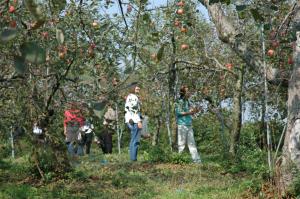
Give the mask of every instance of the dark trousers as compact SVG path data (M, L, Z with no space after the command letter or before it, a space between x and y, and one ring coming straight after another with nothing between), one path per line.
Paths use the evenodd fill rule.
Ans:
M112 146L113 148L112 139L112 132L110 130L106 129L101 133L100 138L101 142L101 146L103 153L107 154L108 153L112 153Z
M84 137L84 142L86 149L86 154L89 154L90 152L90 150L92 142L93 137L93 133L87 133L89 134L85 134Z

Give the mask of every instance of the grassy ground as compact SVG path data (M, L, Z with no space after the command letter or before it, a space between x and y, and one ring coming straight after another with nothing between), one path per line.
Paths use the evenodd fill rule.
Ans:
M94 149L92 155L82 157L77 161L73 163L74 171L66 174L64 179L53 179L50 172L46 175L48 182L44 183L32 180L29 168L26 167L28 157L17 158L13 160L9 159L5 159L0 162L0 198L10 199L29 198L40 199L49 198L149 198L170 199L191 198L203 199L214 198L244 198L250 195L248 193L249 186L252 182L250 176L241 173L233 175L225 172L223 167L207 155L203 154L203 165L189 163L182 164L160 163L152 163L145 158L143 151L140 151L138 162L132 163L128 161L128 152L124 149L121 154L104 155L98 150Z

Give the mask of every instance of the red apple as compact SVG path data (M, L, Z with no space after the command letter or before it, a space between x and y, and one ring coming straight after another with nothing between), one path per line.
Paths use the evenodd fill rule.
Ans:
M269 49L267 53L267 55L271 57L274 56L275 52L273 49Z
M176 19L174 23L175 26L177 27L181 25L180 21Z
M181 8L179 9L175 12L179 15L180 15L184 14L184 10Z
M10 6L9 9L9 13L14 13L15 11L15 7L14 6Z
M184 4L184 1L181 1L177 3L177 6L182 6L180 7L184 6L185 2Z
M128 4L127 7L127 13L130 13L132 11L132 7L131 4Z
M293 57L290 56L288 59L288 64L292 65L293 63L294 65Z
M228 70L231 70L233 68L233 64L229 63L225 64L225 65Z
M189 48L190 47L186 44L182 44L181 47L182 50L185 50Z

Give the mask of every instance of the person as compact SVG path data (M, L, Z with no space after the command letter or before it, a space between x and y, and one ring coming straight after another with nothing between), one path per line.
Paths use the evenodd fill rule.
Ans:
M142 120L140 110L140 106L141 104L139 99L137 95L138 95L140 91L140 87L136 85L132 88L132 89L130 94L127 96L125 106L125 122L127 125L131 132L131 136L129 149L130 159L132 161L137 161L137 156L139 143L141 134L142 124Z
M191 104L189 99L190 95L189 91L187 86L182 86L180 89L180 96L178 100L176 101L175 106L176 120L177 124L178 136L178 147L179 153L182 153L184 149L186 144L187 144L194 163L201 163L201 160L199 155L198 152L194 138L194 134L192 126L192 117L195 113L199 112L199 109L195 108L191 108Z
M78 134L78 138L80 145L80 146L82 150L82 155L83 153L83 149L85 146L85 152L86 154L90 154L90 151L93 138L93 133L94 127L92 123L86 119L83 126L81 127L80 128L80 134Z
M101 145L100 145L104 154L112 153L112 146L113 148L112 139L112 135L115 130L115 122L117 117L116 115L116 111L112 108L112 104L110 103L108 103L107 109L104 115L103 126L104 127L103 130L100 135Z
M78 138L79 128L83 126L85 121L83 116L80 110L76 108L76 104L72 103L70 109L65 110L64 115L65 116L64 121L64 129L65 141L67 145L68 151L71 156L74 156L76 153L77 155L81 155L82 151L80 147L79 146L79 150L75 150L75 145L78 145Z

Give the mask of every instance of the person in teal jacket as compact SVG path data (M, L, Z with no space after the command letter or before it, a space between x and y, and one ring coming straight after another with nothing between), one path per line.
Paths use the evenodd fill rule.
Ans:
M179 153L182 153L185 147L186 144L188 147L194 163L201 163L201 161L196 145L194 137L194 134L192 126L192 117L195 113L199 112L199 109L195 109L191 108L191 104L189 99L190 95L188 91L188 87L183 85L180 89L180 98L176 101L175 105L176 119L178 131L178 147Z

